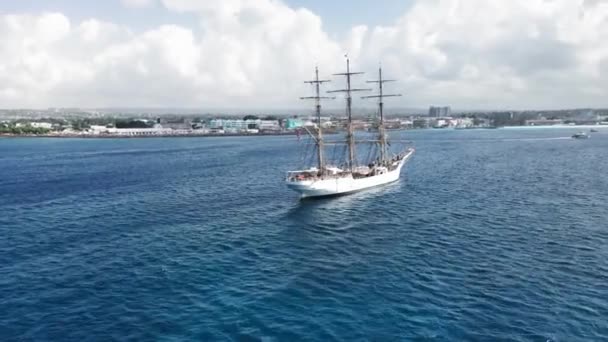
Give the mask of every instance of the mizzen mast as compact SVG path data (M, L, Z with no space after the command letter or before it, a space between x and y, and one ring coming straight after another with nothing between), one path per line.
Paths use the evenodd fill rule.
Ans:
M315 96L306 97L302 97L299 99L310 99L315 100L315 113L317 118L318 124L316 141L317 149L318 167L320 172L324 172L323 171L325 167L324 146L324 142L322 133L321 122L321 100L326 99L334 99L331 97L320 97L320 87L322 83L332 82L329 80L320 80L318 67L315 67L315 79L310 81L304 81L306 83L314 85L315 89Z
M383 89L383 83L393 82L396 80L387 80L383 79L382 72L381 66L378 71L378 80L367 81L367 83L378 83L379 92L377 95L365 96L362 98L377 98L378 100L379 129L379 138L381 158L381 162L384 163L387 161L387 138L386 131L384 123L384 115L383 110L384 104L383 99L386 97L399 97L403 95L399 94L384 94Z
M353 89L351 86L351 76L363 74L363 72L350 72L350 61L347 55L346 57L347 68L345 73L333 74L336 76L345 76L346 78L347 88L345 89L331 91L328 93L338 93L338 92L346 94L346 113L348 118L347 131L347 141L349 154L348 163L349 170L352 172L355 166L355 138L353 126L352 121L352 92L367 91L372 89Z

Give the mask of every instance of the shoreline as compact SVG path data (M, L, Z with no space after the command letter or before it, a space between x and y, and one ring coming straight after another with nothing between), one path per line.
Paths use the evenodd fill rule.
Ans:
M604 129L608 128L608 125L603 125L601 124L597 125L593 125L589 124L590 125L557 125L535 126L505 126L500 129L578 129Z
M0 134L0 139L5 138L45 138L68 139L138 139L161 138L201 138L224 137L253 137L286 136L297 136L297 132L260 133L242 133L208 134L169 134L147 135L125 135L103 134L98 135L86 134L65 134L61 135L55 134L45 134L41 135L29 134L22 134L18 135L10 134ZM453 128L432 128L400 129L391 129L387 131L419 131L423 130L442 131L460 131L499 130L522 130L545 129L599 129L601 130L608 129L608 125L549 125L545 126L512 126L494 127L486 128L486 127L459 129ZM325 133L330 135L341 133L337 131L330 133Z
M298 133L286 132L284 133L265 133L245 134L241 133L227 134L170 134L148 135L121 135L103 134L99 135L85 134L66 134L62 135L52 134L44 134L40 135L30 134L22 134L18 135L10 134L0 134L0 138L54 138L63 139L61 138L70 139L137 139L160 138L177 138L181 137L186 138L198 138L225 137L243 137L266 136L296 136Z

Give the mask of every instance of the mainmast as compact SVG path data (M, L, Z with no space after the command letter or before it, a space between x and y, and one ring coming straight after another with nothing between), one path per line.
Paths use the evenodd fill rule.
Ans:
M351 86L351 76L356 75L363 74L363 72L350 72L350 59L346 56L347 69L345 73L333 74L336 76L346 76L347 85L346 89L330 91L330 93L334 93L341 92L346 94L346 113L348 118L347 131L347 139L349 154L348 166L351 173L354 169L355 157L355 138L353 126L352 121L352 92L364 91L368 91L372 89L353 89Z
M367 81L367 83L377 83L379 88L379 93L376 95L362 97L365 98L378 98L378 104L379 126L379 137L381 158L381 162L385 163L387 159L387 139L386 130L384 124L384 115L383 110L384 104L383 99L386 97L398 97L402 94L387 94L389 95L383 93L383 83L393 82L396 80L384 80L382 76L382 68L380 67L378 71L378 80Z
M305 83L312 84L315 86L315 96L307 97L301 97L301 99L311 99L315 100L315 110L318 123L317 136L315 142L317 146L318 154L318 165L319 171L323 172L325 167L324 150L324 144L321 125L321 99L334 99L331 97L320 97L320 85L324 83L330 82L330 80L319 80L319 74L318 67L315 67L315 79L311 81L305 81Z

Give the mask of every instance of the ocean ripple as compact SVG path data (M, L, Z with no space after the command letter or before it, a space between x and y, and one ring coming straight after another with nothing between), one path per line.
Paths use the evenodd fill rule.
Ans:
M608 341L608 229L605 205L608 201L608 179L602 176L608 168L608 136L600 134L584 142L565 139L564 130L496 130L488 131L422 131L404 132L418 149L399 183L346 197L302 202L281 183L284 171L298 166L297 140L287 137L97 140L1 139L0 145L0 339L5 340L225 340L230 341L371 340Z

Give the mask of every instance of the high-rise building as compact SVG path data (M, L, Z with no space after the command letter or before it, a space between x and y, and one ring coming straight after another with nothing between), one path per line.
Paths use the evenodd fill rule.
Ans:
M451 108L448 106L443 107L439 107L431 106L429 110L429 116L432 117L450 117L451 115Z

